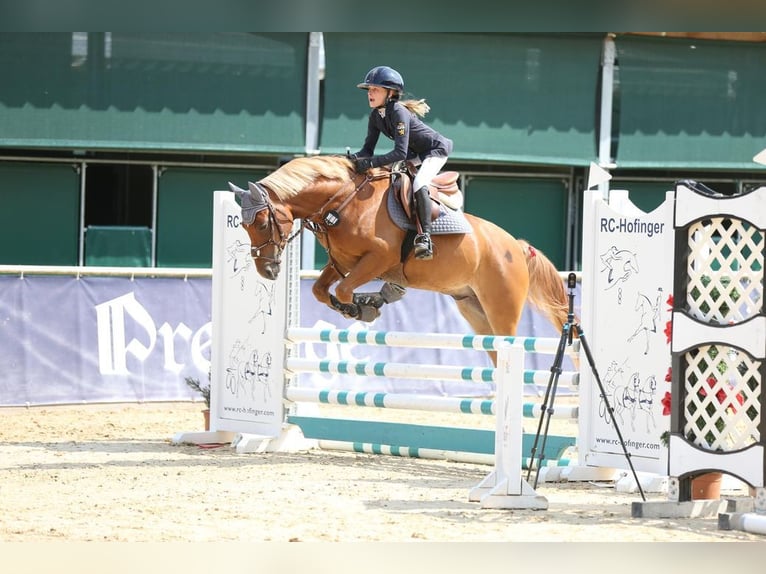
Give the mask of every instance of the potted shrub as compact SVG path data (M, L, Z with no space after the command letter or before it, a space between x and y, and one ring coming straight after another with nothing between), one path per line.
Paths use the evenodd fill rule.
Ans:
M210 428L210 384L202 385L198 379L191 377L186 377L185 381L188 386L202 395L206 408L202 411L204 418L204 430L208 431Z

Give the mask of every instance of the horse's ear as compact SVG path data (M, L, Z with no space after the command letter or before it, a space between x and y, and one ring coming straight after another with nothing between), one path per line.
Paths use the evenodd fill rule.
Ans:
M238 197L242 198L245 195L249 193L248 191L241 188L230 182L228 182L228 185L231 191L235 193Z
M258 198L263 196L262 192L261 192L256 184L252 182L248 182L248 188L250 193L253 197L254 198Z
M252 182L248 182L249 191L251 198L255 204L260 205L266 206L268 203L268 198L265 193L264 189L257 184Z

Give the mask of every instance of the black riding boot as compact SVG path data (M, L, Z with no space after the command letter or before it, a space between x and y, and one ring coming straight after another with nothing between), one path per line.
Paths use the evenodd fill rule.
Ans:
M417 235L414 240L414 255L416 259L425 260L430 260L433 256L432 246L430 234L431 230L431 202L428 189L425 185L414 192L414 197L417 216L421 225L422 233Z

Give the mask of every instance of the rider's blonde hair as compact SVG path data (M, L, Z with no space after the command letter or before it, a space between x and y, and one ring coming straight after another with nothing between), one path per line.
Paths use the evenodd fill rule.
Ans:
M420 117L424 117L430 110L430 106L426 103L425 99L416 100L412 99L401 101L400 103L413 113Z

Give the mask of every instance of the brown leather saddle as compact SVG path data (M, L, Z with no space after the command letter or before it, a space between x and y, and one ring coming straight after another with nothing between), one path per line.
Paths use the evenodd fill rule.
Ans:
M429 186L429 194L432 200L432 219L436 219L440 212L440 204L456 211L462 207L462 194L458 185L459 171L444 171L435 176ZM416 167L407 161L404 166L394 167L391 172L391 189L410 220L414 220L415 215L412 197L412 185L416 172Z

